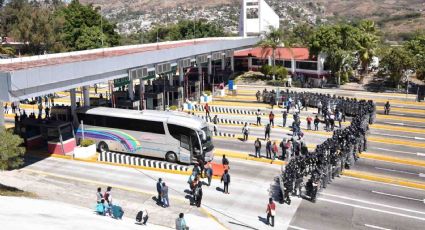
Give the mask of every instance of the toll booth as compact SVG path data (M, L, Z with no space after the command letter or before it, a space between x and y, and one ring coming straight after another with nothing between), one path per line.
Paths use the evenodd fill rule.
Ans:
M118 108L128 109L132 109L136 110L140 108L140 100L131 100L129 97L128 91L117 91L113 92L113 97L115 101L115 107Z
M105 98L98 98L90 97L90 106L108 106L109 104L108 100Z
M69 122L67 121L72 121L72 117L71 108L70 106L54 106L51 108L50 117L54 120L62 121Z
M72 154L76 146L76 142L74 130L72 124L68 122L58 120L54 120L36 119L26 118L20 122L18 133L24 140L25 145L28 150L40 149L45 150L50 154L56 154L65 155Z

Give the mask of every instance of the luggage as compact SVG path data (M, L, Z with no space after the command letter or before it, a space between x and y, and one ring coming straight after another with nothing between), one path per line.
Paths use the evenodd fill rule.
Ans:
M142 220L143 215L143 211L139 211L136 216L136 220L137 222L141 222Z
M102 203L98 203L96 206L96 213L100 215L105 215L105 211L104 206Z
M124 212L122 208L120 206L116 205L112 205L112 214L114 218L118 219L122 219Z

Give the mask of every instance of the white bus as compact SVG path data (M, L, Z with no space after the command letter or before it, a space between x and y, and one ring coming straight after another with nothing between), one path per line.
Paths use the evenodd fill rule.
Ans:
M94 108L81 108L76 111L78 123L76 133L76 137L80 139L83 138L95 140L98 150L103 151L114 151L165 159L170 162L194 163L198 157L203 157L205 161L211 161L213 158L213 148L211 133L207 123L198 117L181 112L148 110L141 111L101 107Z

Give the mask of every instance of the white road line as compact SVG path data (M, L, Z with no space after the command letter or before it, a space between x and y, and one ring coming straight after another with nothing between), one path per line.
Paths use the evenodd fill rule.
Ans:
M410 187L405 186L401 185L387 183L383 182L374 181L366 180L368 179L356 178L342 175L344 176L341 177L346 178L352 180L353 180L361 181L367 183L380 184L393 187L398 187L400 188L414 190L423 192L423 189Z
M371 205L379 206L391 209L394 209L402 211L410 212L418 214L425 215L425 212L422 212L410 209L396 207L396 206L387 205L373 202L364 200L356 199L344 196L341 196L322 192L323 195L335 197L348 200ZM425 218L421 218L424 220L425 222ZM382 211L384 211L383 209Z
M386 122L382 122L384 123L393 125L397 125L404 126L404 123L400 123Z
M406 114L396 113L391 113L391 115L404 116Z
M414 137L415 140L425 140L425 138L419 137Z
M416 173L404 171L391 169L378 167L375 167L376 169L381 170L395 172L403 173L413 175L419 175L419 173Z
M367 224L365 224L366 227L380 230L390 230L392 229L384 228L379 226Z
M373 208L353 204L339 201L337 201L319 197L318 199L322 201L331 202L329 203L334 203L342 205L349 206L362 209L378 212L383 213L389 214L402 217L420 220L425 222L425 218L414 216L409 215L396 212L389 211Z
M306 229L301 227L290 225L289 224L289 228L299 230L308 230Z
M403 138L416 139L416 137L412 137L399 135L388 134L376 132L372 132L373 135L380 135L384 136L397 137Z
M403 153L415 155L420 155L417 153L402 151L395 150L383 148L375 147L371 147L374 149L376 149L386 151L394 152L399 153ZM424 155L425 157L425 154Z
M425 153L421 153L417 152L416 155L421 156L425 156Z
M416 201L423 202L425 201L420 199L414 198L403 196L397 195L386 193L381 192L377 191L371 191L372 193L388 196L395 197L403 199L411 200Z
M419 173L419 177L425 177L425 174L423 173Z

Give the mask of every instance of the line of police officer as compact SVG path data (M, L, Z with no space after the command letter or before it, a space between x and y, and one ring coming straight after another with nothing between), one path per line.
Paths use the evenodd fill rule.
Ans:
M335 111L342 111L343 115L352 117L352 121L350 125L343 129L338 129L333 132L333 136L321 144L317 145L315 151L311 152L307 151L291 160L286 166L281 176L280 182L282 193L282 201L290 204L290 194L306 197L315 202L317 193L321 188L326 188L327 184L333 180L335 176L339 177L345 167L349 169L354 162L358 160L358 154L367 149L367 142L366 135L369 128L369 124L373 124L376 116L376 107L373 101L358 100L347 98L307 92L281 92L279 100L284 101L290 100L295 101L300 100L303 106L313 107L322 106L321 112L325 117L327 113L335 113ZM305 187L306 193L302 193L302 187ZM272 93L271 97L276 96L276 93ZM306 178L306 183L303 182Z

